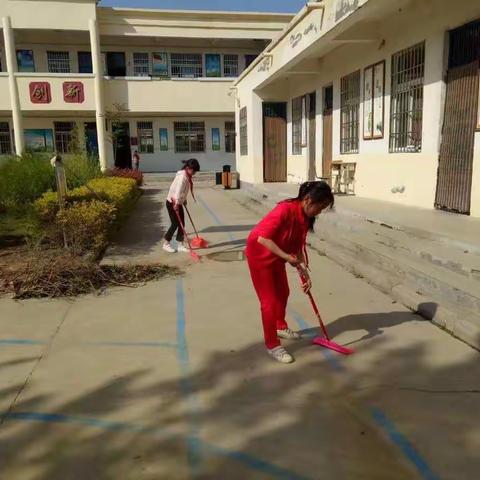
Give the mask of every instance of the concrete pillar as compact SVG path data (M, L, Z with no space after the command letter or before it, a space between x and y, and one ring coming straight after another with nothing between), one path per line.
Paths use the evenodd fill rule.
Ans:
M2 20L6 58L6 62L9 81L9 86L15 142L16 155L21 156L24 152L24 138L23 121L21 112L17 81L16 82L15 73L17 69L16 53L14 37L10 17L3 17Z
M98 27L96 19L90 19L89 25L91 49L93 71L94 75L95 107L96 105L96 120L98 144L98 149L100 166L103 171L109 168L107 157L107 146L106 144L107 138L105 122L105 111L103 89L103 72Z

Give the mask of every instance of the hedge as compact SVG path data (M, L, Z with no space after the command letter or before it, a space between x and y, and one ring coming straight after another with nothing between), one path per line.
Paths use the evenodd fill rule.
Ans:
M77 253L89 250L100 251L106 244L108 235L114 226L119 223L127 216L138 198L140 191L135 180L127 178L107 177L90 180L85 186L68 191L65 208L59 209L57 193L51 191L46 193L35 202L35 210L46 231L48 237L58 243L63 241L63 236L65 232L67 242Z

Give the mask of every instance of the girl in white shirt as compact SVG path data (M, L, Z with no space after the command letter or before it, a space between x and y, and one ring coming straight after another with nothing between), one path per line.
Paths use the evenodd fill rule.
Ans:
M183 230L179 223L179 216L183 226L185 225L183 205L187 204L187 196L190 190L193 198L193 177L200 169L199 162L195 159L190 159L183 162L184 166L182 170L178 171L170 187L167 198L166 205L170 218L171 224L165 235L165 241L163 247L164 250L170 253L181 252L189 252L189 249L184 244L184 237ZM178 244L177 251L171 246L171 241L176 231L177 231L176 239Z

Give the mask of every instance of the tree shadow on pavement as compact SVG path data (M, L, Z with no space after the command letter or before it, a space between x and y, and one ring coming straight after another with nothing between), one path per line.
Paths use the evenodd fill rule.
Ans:
M292 365L280 365L269 359L260 343L245 345L241 349L217 351L202 355L203 360L183 377L157 381L155 372L162 368L161 356L173 353L161 351L158 364L135 370L100 385L91 385L68 402L58 403L54 390L51 395L20 398L11 417L0 427L0 446L3 479L69 480L86 479L201 479L224 480L265 479L412 480L421 477L402 454L401 447L393 444L372 417L372 408L381 409L397 426L430 469L445 478L460 480L476 478L480 465L480 427L477 412L480 406L480 395L470 392L478 383L480 368L478 353L473 351L447 360L432 361L432 346L426 341L407 343L400 348L390 344L387 334L380 339L366 341L369 357L359 364L355 356L337 358L344 368L342 372L335 371L319 349L305 347L298 350L297 361ZM398 312L374 315L386 328L408 320ZM191 339L190 356L199 357L203 349ZM369 326L370 319L357 316L348 320ZM346 316L336 328L339 333L347 320Z

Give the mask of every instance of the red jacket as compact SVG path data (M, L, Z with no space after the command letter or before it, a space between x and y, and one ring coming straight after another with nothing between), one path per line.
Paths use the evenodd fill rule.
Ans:
M271 252L257 241L259 237L267 238L275 242L277 246L285 252L292 255L298 255L298 253L305 250L307 233L308 233L309 223L308 219L303 211L300 201L295 200L281 202L270 212L269 212L251 232L247 240L246 254L249 260L263 265L267 265L277 262L286 262Z

